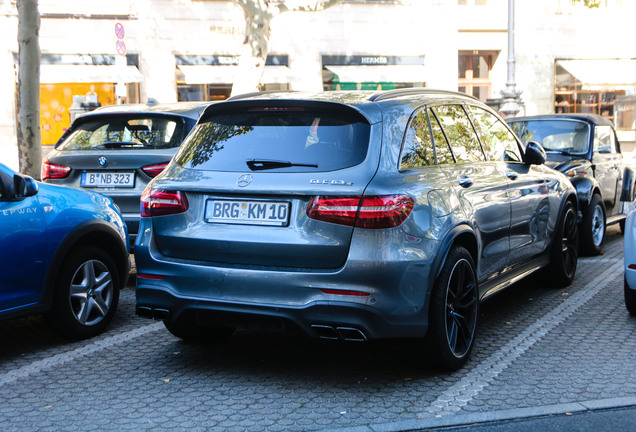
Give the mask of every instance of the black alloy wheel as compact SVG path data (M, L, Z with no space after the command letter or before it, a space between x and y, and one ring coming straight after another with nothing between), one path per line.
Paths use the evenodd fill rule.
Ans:
M577 220L577 215L574 206L569 200L564 207L560 217L560 221L556 229L551 255L551 263L548 274L549 280L555 285L561 287L569 286L573 280L576 272L578 259L579 235Z
M435 366L445 370L456 370L463 366L469 357L473 347L477 323L479 302L475 267L472 257L465 248L456 246L451 249L432 293L429 321L429 330L427 336L428 353Z

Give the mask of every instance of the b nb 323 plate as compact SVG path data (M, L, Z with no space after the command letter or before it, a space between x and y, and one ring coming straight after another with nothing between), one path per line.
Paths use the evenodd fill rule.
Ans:
M289 223L290 203L278 201L224 200L209 199L206 202L204 218L205 222L235 224L277 226L287 226Z

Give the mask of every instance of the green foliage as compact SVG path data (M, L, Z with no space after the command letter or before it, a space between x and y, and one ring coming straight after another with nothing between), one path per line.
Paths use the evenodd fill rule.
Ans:
M603 0L571 0L574 4L583 2L586 7L591 9L595 8L599 8L601 5L601 1Z

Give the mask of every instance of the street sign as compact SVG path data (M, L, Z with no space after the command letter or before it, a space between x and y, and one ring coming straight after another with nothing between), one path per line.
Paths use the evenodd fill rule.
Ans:
M125 32L123 24L119 23L118 22L115 26L115 32L117 39L123 39L125 35Z
M122 56L125 56L126 54L126 46L124 41L122 40L117 40L116 45L116 49L118 54Z

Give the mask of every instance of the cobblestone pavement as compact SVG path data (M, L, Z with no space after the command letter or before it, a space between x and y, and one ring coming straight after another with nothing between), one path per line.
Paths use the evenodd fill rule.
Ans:
M474 413L490 413L604 399L636 397L636 319L628 315L623 302L623 238L617 228L608 229L606 252L602 257L581 258L574 284L567 289L547 288L541 279L530 279L493 298L482 306L479 333L473 357L463 370L445 375L425 367L415 346L397 342L335 343L245 331L236 333L226 344L214 347L185 344L168 333L160 323L134 317L134 287L123 290L119 311L109 331L89 341L69 342L52 333L38 317L0 323L0 430L5 431L138 431L312 431L345 428L350 431L400 430L400 424L438 418L449 420Z

